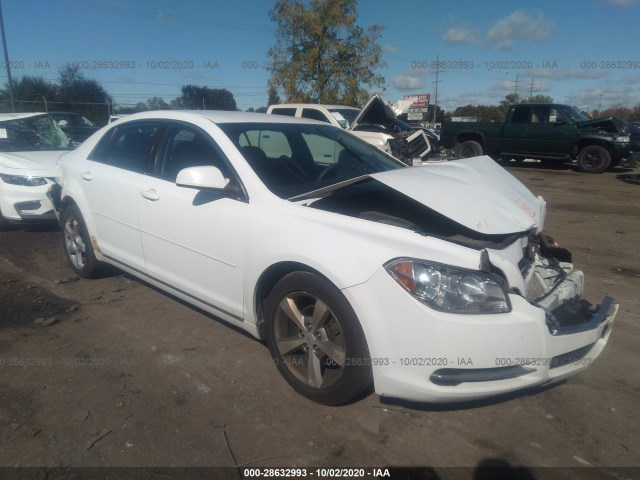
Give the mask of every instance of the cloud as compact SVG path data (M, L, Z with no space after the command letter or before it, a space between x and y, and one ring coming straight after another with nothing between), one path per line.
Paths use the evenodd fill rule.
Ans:
M397 89L401 91L421 90L425 88L424 84L423 79L427 74L427 72L423 70L412 70L408 72L403 72L398 74L393 77L393 86Z
M548 40L551 34L552 22L545 19L543 13L537 13L531 16L521 11L517 11L502 19L497 21L487 34L486 38L489 43L503 50L512 50L515 40L525 40L533 42L542 42Z
M609 87L605 88L592 88L581 90L572 96L573 103L577 105L581 108L590 110L601 106L605 109L613 105L623 105L629 107L636 105L640 100L640 93L631 91L627 88L623 87L616 88Z
M600 79L606 77L607 73L602 70L572 69L560 70L562 69L539 69L537 70L528 70L523 72L522 75L526 77L530 77L543 78L555 80L565 80L588 79Z
M398 53L401 51L400 47L395 46L388 43L385 43L382 47L382 51L386 53Z
M476 42L476 37L473 31L469 28L465 26L459 26L450 28L443 37L446 42L451 44L456 43L461 43L472 44Z

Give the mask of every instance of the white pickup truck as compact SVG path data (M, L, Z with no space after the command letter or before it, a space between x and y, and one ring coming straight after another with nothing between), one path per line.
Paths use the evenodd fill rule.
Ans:
M272 105L268 108L267 113L310 119L326 122L350 131L367 142L392 155L410 165L416 160L420 164L432 150L428 137L420 130L406 130L398 128L396 116L392 109L378 94L374 94L362 109L341 105L295 103Z

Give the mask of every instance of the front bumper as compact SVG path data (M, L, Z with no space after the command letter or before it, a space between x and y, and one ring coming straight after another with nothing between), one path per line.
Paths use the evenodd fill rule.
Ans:
M22 223L55 220L53 211L53 207L50 200L47 196L48 189L52 186L53 182L47 180L48 184L30 187L9 184L5 183L0 180L0 210L4 218L11 222Z
M573 324L561 318L561 309L576 308L569 298L559 299L561 305L554 309L555 318L565 330L555 331L544 310L533 305L519 295L510 294L512 312L492 315L462 315L434 311L407 294L384 270L380 269L366 283L343 290L361 321L369 346L375 389L379 395L415 401L444 402L472 400L559 381L586 369L601 353L608 340L618 306L608 299L593 312L583 311L589 318ZM553 294L558 297L575 293L575 284L569 288L558 288Z

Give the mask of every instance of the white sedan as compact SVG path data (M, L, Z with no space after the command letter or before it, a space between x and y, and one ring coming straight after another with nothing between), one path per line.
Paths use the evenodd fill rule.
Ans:
M60 156L75 146L58 126L51 116L45 113L2 113L0 117L0 228L9 223L23 223L55 219L52 206L46 194L53 183L57 171L56 164Z
M585 369L600 355L609 337L617 306L609 295L596 307L581 299L584 275L572 266L570 254L541 232L547 204L487 156L420 167L408 167L342 129L324 123L272 115L204 111L184 112L167 111L133 114L97 134L61 160L58 192L52 192L63 225L64 249L73 270L83 277L95 276L103 263L112 264L266 341L274 361L287 382L301 394L323 404L338 404L354 400L373 387L379 395L418 401L443 402L475 399L558 381Z

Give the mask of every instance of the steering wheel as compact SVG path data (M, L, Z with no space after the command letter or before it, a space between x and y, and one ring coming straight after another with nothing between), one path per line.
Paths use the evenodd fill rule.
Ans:
M286 169L293 175L301 180L306 181L310 180L310 175L299 165L295 162L289 157L285 155L279 156L279 160Z
M326 167L321 171L317 177L317 180L321 180L325 178L332 178L332 173L334 177L336 173L336 172L340 171L343 167L343 166L338 164L334 164Z

